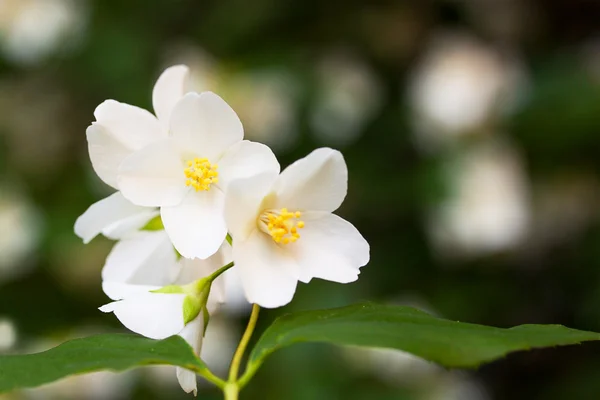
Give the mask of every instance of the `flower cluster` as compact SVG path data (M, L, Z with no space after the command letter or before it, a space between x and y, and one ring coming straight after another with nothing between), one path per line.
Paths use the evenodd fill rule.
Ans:
M243 139L243 127L235 112L216 94L209 92L196 93L187 89L188 69L183 65L166 69L155 84L152 97L155 114L137 107L111 100L101 103L95 111L96 120L86 130L92 166L101 179L117 192L92 205L76 222L75 231L86 243L99 234L117 240L102 271L103 290L112 301L99 309L105 312L113 312L128 329L150 338L159 339L179 334L199 353L205 329L211 315L225 299L225 275L220 274L234 265L230 272L239 275L246 300L270 309L290 303L299 281L306 283L315 278L344 283L356 281L361 267L369 261L369 245L353 225L332 213L340 206L347 193L347 168L340 152L327 148L317 149L280 172L280 166L272 151L265 145ZM186 392L196 391L195 374L178 368L177 377Z

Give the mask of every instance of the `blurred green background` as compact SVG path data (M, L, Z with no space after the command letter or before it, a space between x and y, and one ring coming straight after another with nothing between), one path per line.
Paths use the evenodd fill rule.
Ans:
M85 247L72 231L75 219L92 203L112 192L95 176L88 158L84 129L94 120L93 109L108 97L151 109L151 89L160 72L169 65L185 62L191 69L196 90L215 90L239 113L249 139L270 144L284 166L321 145L342 150L350 171L349 194L339 213L357 226L371 244L371 261L355 284L342 285L319 281L300 286L292 305L262 313L260 330L282 312L338 306L366 299L414 306L446 318L505 327L526 323L558 323L580 329L600 331L600 2L580 0L349 1L201 0L0 0L0 352L30 352L52 347L69 338L122 329L115 317L96 310L107 301L100 288L100 270L112 243L100 237ZM600 344L519 353L472 372L444 370L402 353L304 345L280 351L271 358L241 396L246 399L357 399L381 400L596 399L600 396ZM119 375L102 373L73 378L39 389L0 397L4 399L189 399L177 385L173 367L142 369ZM248 310L237 300L211 324L202 354L217 371L224 371L245 322ZM205 384L197 398L216 399L221 395Z

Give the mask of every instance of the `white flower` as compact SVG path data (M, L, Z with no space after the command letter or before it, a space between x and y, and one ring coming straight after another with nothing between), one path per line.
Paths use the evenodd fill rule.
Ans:
M154 87L152 96L153 104L156 116L141 108L111 100L107 100L100 104L94 112L96 120L87 130L88 149L93 168L101 179L109 185L117 189L117 172L122 160L132 153L154 142L168 137L168 129L169 119L174 106L182 98L186 91L186 83L189 72L187 66L177 65L166 69L158 79Z
M169 238L164 231L144 232L140 231L148 222L160 214L157 208L134 205L118 191L91 205L77 220L74 228L76 233L86 244L99 234L120 241L116 243L108 257L102 273L104 280L135 283L141 280L149 285L165 285L171 283L178 270L176 255ZM109 100L97 107L95 113L97 120L87 130L89 152L92 164L99 177L107 183L117 189L116 180L116 172L123 158L146 145L167 136L167 130L158 119L146 111L133 106ZM183 96L185 83L188 70L186 66L174 66L164 71L158 79L153 92L153 103L158 116L168 120L173 105ZM142 129L152 127L146 132Z
M189 285L207 276L229 262L231 258L230 246L225 242L217 253L205 260L193 260L182 258L179 262L179 273L176 279L169 281L166 277L163 284L153 285L146 282L156 281L156 277L150 269L143 269L143 275L139 270L137 277L119 281L123 276L119 276L117 271L103 272L103 290L114 301L99 308L104 312L113 312L126 327L134 332L153 339L162 339L178 334L186 340L198 355L200 353L206 324L205 311L213 314L224 298L224 281L221 276L213 282L208 299L202 300L202 293L195 293L176 289L157 293L163 286L172 285ZM183 389L187 392L196 391L196 380L195 373L177 367L177 377Z
M167 126L172 109L177 101L184 95L187 78L189 72L187 67L180 65L167 68L157 80L153 90L153 103L157 117L140 108L111 100L107 100L98 106L94 113L97 121L87 128L88 149L93 168L104 182L117 189L117 171L123 159L137 150L155 141L166 138L168 134ZM75 223L75 233L87 243L100 233L112 239L121 239L143 227L149 220L159 215L158 208L136 206L123 197L119 191L110 196L93 204Z
M369 245L353 225L332 213L340 206L347 193L347 168L340 152L323 147L292 164L278 176L276 169L255 177L236 181L230 185L225 210L227 225L233 240L233 258L247 299L264 307L272 308L284 305L291 301L298 281L309 282L313 277L343 283L355 281L358 277L360 267L366 265L369 259Z
M172 283L181 271L181 263L164 229L157 231L139 231L117 242L113 247L106 260L102 273L103 282L126 282L130 284L139 284L164 286Z
M148 221L159 215L159 211L155 208L136 206L124 198L120 192L115 193L91 205L76 221L74 229L76 234L87 244L96 236L101 233L105 236L111 239L121 239L145 226Z
M169 137L153 142L123 159L118 170L118 186L126 199L139 206L161 207L161 215L164 226L175 247L183 257L204 259L215 253L226 236L227 230L223 216L226 187L232 180L251 176L278 168L277 160L269 148L261 144L243 140L242 124L233 110L218 96L210 92L186 94L175 106L171 114L169 126Z
M112 195L93 204L77 220L75 224L75 233L87 243L97 235L101 233L111 239L119 240L113 247L107 258L102 273L103 280L107 281L137 283L142 282L148 285L165 285L171 283L179 272L176 253L168 236L164 230L141 230L154 218L158 217L159 211L154 208L136 206L124 198L119 191Z

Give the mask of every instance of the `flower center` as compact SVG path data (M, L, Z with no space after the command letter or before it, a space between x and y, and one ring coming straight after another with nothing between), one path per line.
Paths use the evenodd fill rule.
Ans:
M305 223L298 219L302 216L300 211L290 212L285 207L280 210L268 210L263 212L258 219L258 227L264 232L270 235L275 242L284 244L293 243L301 237L296 230L303 228Z
M194 187L196 191L201 191L199 190L208 191L210 188L211 184L218 182L217 164L211 164L207 158L196 158L187 161L187 166L184 170L186 178L186 186L190 186Z

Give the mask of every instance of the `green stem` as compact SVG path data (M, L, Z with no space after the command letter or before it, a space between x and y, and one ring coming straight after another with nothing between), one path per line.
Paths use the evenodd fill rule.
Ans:
M261 363L255 364L257 363L253 364L249 364L247 365L243 375L242 375L238 381L238 385L240 390L246 386L261 366Z
M207 277L207 279L211 282L213 281L219 276L226 271L234 266L234 262L231 262L220 268Z
M238 400L239 390L237 383L226 383L226 384L223 389L224 395L224 400Z
M208 381L214 384L218 387L224 391L227 384L227 382L215 375L207 368L194 368L193 370L196 374L201 376L203 377Z
M256 326L257 321L260 308L257 304L253 304L252 308L252 312L248 324L236 351L233 357L232 362L230 367L228 384L235 384L236 388L238 388L237 378L242 358L248 345L250 339Z
M220 378L215 375L207 368L193 368L194 372L199 375L203 377L210 382L214 384L218 387L225 391L228 385L226 381ZM224 272L234 266L234 262L230 262L213 273L206 278L209 282L213 281ZM203 292L203 294L206 298L204 299L204 303L206 303L206 299L210 292L210 285L209 289ZM233 399L237 399L237 394L236 397L230 397ZM237 391L237 384L236 389ZM229 399L228 397L225 398Z

